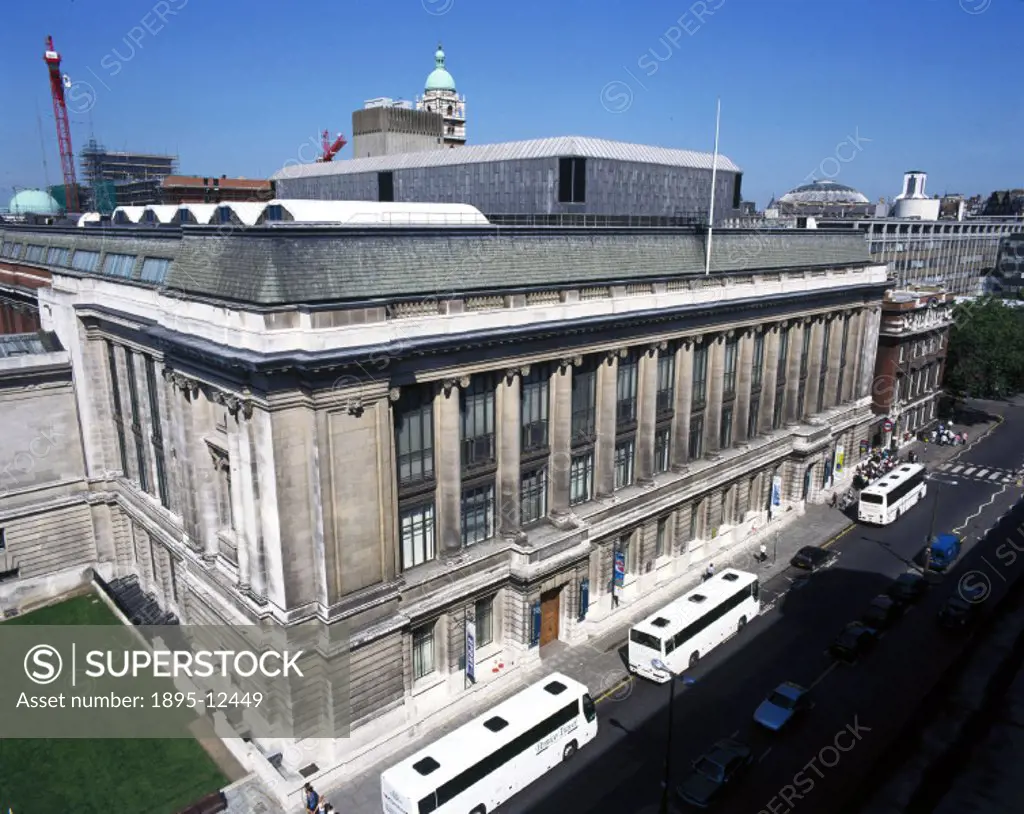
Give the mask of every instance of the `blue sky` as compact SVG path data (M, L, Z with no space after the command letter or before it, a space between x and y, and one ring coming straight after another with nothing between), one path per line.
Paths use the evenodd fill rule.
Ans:
M5 203L12 186L42 186L44 145L50 183L60 183L60 165L45 65L41 60L46 34L52 34L71 80L72 138L77 152L92 133L109 148L178 153L183 173L263 178L293 159L310 160L323 129L350 134L351 112L372 96L413 97L421 91L439 39L460 92L466 95L470 144L570 134L704 150L713 149L715 98L722 98L721 151L745 169L744 196L760 204L815 175L855 186L873 199L898 194L904 169L927 170L930 192L987 193L995 188L1024 186L1024 111L1017 86L1024 0L714 0L671 2L612 0L409 0L272 2L268 0L51 0L4 4L0 43L5 65L0 83L0 199Z

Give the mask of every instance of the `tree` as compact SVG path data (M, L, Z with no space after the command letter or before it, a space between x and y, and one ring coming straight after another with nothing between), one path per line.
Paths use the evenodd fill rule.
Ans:
M997 298L986 297L959 304L954 308L945 378L946 389L955 400L970 397L1000 399L1009 397L1019 392L1024 384L1024 313L1019 309L1008 306Z

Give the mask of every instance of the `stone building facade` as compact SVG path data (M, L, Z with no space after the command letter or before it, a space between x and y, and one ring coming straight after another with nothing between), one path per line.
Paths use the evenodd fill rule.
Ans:
M871 408L882 418L872 440L888 445L893 439L899 440L907 433L917 432L935 421L939 407L953 313L954 295L937 288L919 288L905 291L888 291L883 302Z
M477 680L501 682L511 665L530 665L550 641L580 641L613 613L613 559L621 551L626 564L623 601L685 575L744 535L768 511L773 482L781 485L781 511L819 497L841 445L848 462L870 428L872 380L886 272L870 260L862 236L796 229L768 240L739 230L716 232L710 274L704 275L704 235L683 229L222 228L194 226L183 230L14 228L0 233L2 242L43 246L54 285L40 292L41 318L69 351L83 447L89 526L78 530L104 577L132 574L183 622L293 624L311 618L350 628L350 737L310 745L320 768L339 765L464 694L464 623L475 620ZM265 758L288 744L256 739L243 758L274 774ZM278 775L302 783L287 753ZM15 555L28 543L11 533L6 544Z

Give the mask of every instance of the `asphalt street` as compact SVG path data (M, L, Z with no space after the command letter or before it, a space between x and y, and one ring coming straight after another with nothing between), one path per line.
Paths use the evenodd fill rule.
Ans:
M943 473L930 484L928 496L896 523L882 528L855 525L831 546L840 554L836 565L805 579L793 568L763 586L764 612L743 631L701 661L688 675L697 681L693 686L677 685L671 766L672 784L682 779L693 761L719 738L733 736L752 747L756 763L730 787L714 808L730 812L839 812L854 796L869 769L923 697L963 647L964 637L941 630L935 622L936 611L962 580L986 586L993 599L1005 591L1017 569L1024 568L1024 539L1016 530L1024 518L1010 518L977 546L975 542L1022 496L1016 484L990 483ZM569 762L547 775L500 808L507 814L555 814L594 812L653 814L659 809L666 748L668 687L637 679L599 704L600 735ZM969 547L958 563L880 639L877 648L857 664L836 666L825 652L832 639L901 573L912 568L933 524L936 533L959 528ZM1024 464L1024 408L1006 408L1004 424L960 457L958 462L1014 470ZM753 712L767 693L784 680L812 687L816 707L788 731L762 732L752 721ZM1012 531L1021 556L1003 542Z

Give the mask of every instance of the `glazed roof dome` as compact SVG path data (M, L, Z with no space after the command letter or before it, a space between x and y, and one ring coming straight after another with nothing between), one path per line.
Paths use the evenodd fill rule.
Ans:
M779 198L778 203L798 205L826 204L837 205L861 205L870 203L869 199L854 188L829 180L816 181L794 188Z

